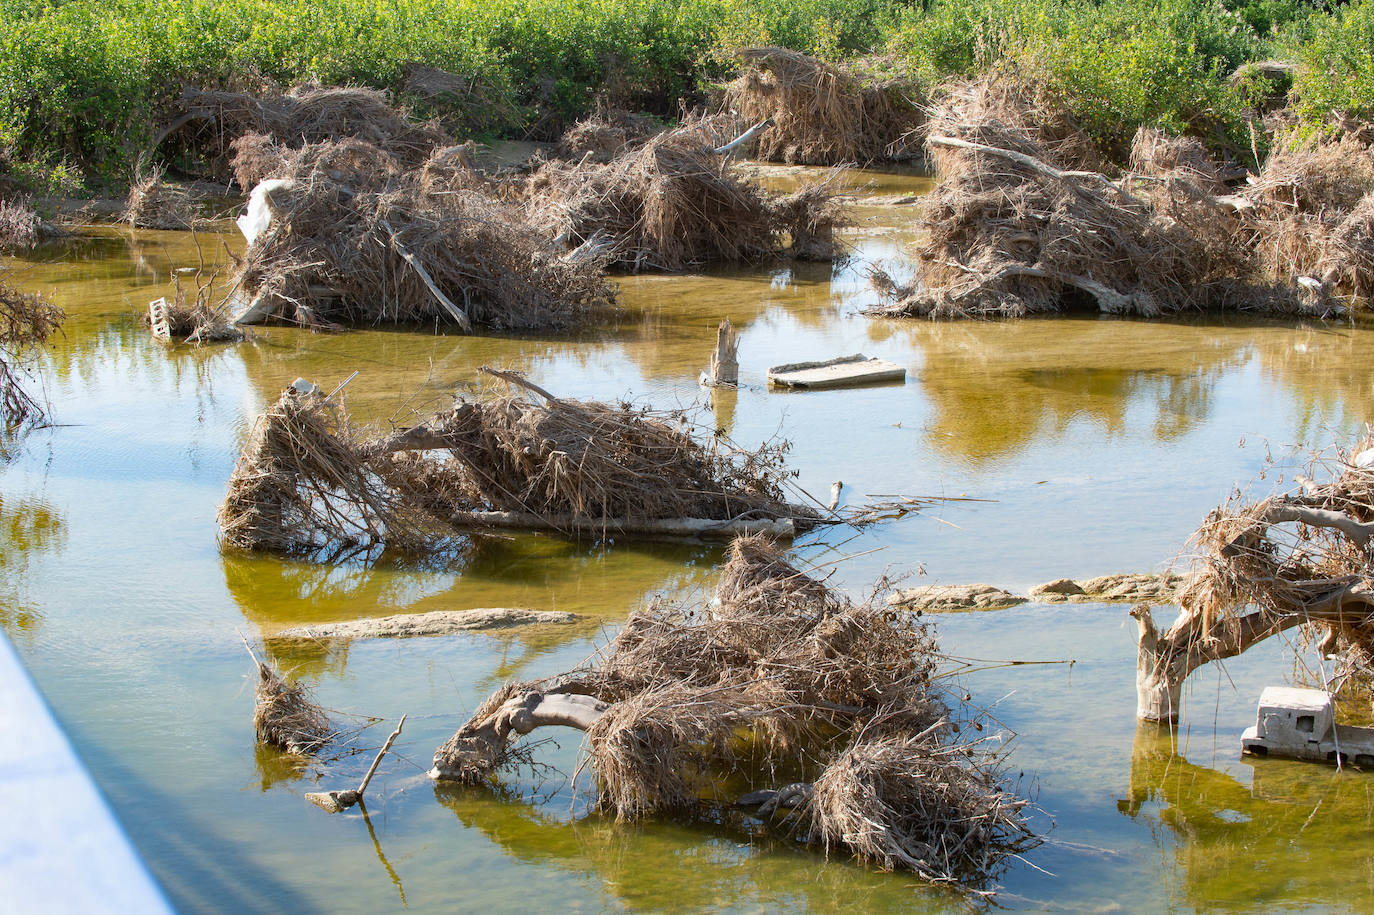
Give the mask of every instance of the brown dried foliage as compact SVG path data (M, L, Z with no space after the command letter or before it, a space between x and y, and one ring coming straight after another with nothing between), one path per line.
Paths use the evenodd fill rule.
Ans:
M12 254L30 251L39 243L44 233L44 226L39 216L27 202L18 198L0 198L0 254Z
M293 754L312 755L330 743L336 734L336 730L323 708L313 701L306 686L300 683L290 682L272 665L259 661L253 724L257 740Z
M25 389L24 384L32 375L32 367L41 349L58 330L65 316L62 310L42 296L22 292L0 280L0 411L6 431L11 433L28 424L41 422L46 417L46 409Z
M787 198L776 199L731 174L728 158L715 153L699 124L659 133L641 144L628 147L608 162L550 160L530 178L527 189L536 222L568 248L580 249L612 266L633 271L652 270L678 271L718 262L752 262L781 255L800 254L816 259L830 259L838 250L832 235L837 213L827 188L809 188Z
M183 113L173 126L180 125L173 133L178 143L199 153L217 179L233 177L230 162L233 141L248 134L268 135L279 144L292 148L349 138L375 146L410 168L422 164L434 149L452 144L450 138L434 125L412 123L404 112L389 104L384 93L369 88L327 88L308 83L283 93L187 89L179 102ZM252 187L241 183L245 191Z
M130 188L125 211L125 221L135 228L166 230L185 230L191 228L196 215L195 201L185 189L167 184L163 181L163 170L154 168L138 176Z
M817 165L862 164L907 157L907 151L917 146L911 138L925 120L913 95L915 87L895 81L881 81L857 68L831 65L798 52L776 47L754 47L736 51L745 70L724 88L723 108L736 114L747 126L771 119L771 124L757 136L757 157L768 161Z
M596 773L601 808L623 820L655 815L721 817L730 807L727 777L777 785L779 778L815 780L788 788L797 803L791 815L778 811L785 828L798 838L829 850L843 850L884 867L908 869L930 880L977 883L995 874L1008 853L1036 844L1023 817L1026 803L1005 788L996 755L979 742L961 739L934 685L937 657L933 635L914 619L874 602L854 603L789 564L774 543L758 536L734 541L714 600L695 607L656 604L632 616L620 634L588 665L538 683L512 684L497 692L435 756L436 765L471 782L480 781L509 759L502 751L475 747L472 738L505 701L523 693L576 693L610 703L587 731L588 764Z
M877 313L904 316L959 317L1014 317L1087 306L1106 313L1151 316L1190 310L1230 308L1301 311L1305 305L1296 289L1257 282L1252 250L1239 239L1232 214L1213 194L1220 171L1196 145L1145 134L1137 138L1136 160L1147 172L1113 181L1095 170L1101 161L1089 137L1034 87L997 77L948 86L931 111L928 145L939 176L938 186L919 206L923 235L915 251L918 283L904 288L879 273L874 282L888 301Z
M274 193L273 225L246 252L234 279L249 296L264 297L277 317L309 326L403 322L453 323L454 316L435 294L436 287L475 324L500 329L558 328L574 324L587 313L613 305L615 293L593 261L571 259L528 219L522 207L479 192L484 182L470 172L461 157L441 149L418 170L412 170L380 148L359 140L311 145L288 155L279 166L264 173L294 182ZM414 266L418 262L430 281Z

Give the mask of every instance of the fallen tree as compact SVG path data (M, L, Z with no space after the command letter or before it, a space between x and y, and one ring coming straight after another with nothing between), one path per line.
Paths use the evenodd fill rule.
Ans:
M1324 653L1342 652L1344 672L1369 671L1374 649L1374 571L1371 567L1370 539L1374 536L1374 438L1366 438L1353 454L1338 454L1330 482L1319 484L1303 478L1300 489L1250 504L1237 500L1211 513L1192 539L1197 551L1192 571L1175 598L1181 612L1165 632L1160 633L1146 604L1131 611L1138 624L1137 715L1144 720L1172 721L1178 718L1183 683L1193 671L1208 663L1238 655L1264 639L1296 627L1306 627L1308 637L1319 640Z
M785 444L746 451L717 436L702 437L685 414L557 398L511 372L483 370L522 389L523 394L460 403L422 424L372 436L352 428L341 405L304 382L290 388L256 422L234 471L219 516L223 542L234 547L328 556L383 546L401 552L432 552L455 545L458 532L506 529L547 530L570 536L634 535L725 538L750 529L789 533L823 523L818 512L785 499Z
M633 615L619 635L587 665L546 680L509 683L497 690L435 755L432 778L479 784L530 758L517 739L542 727L570 727L585 732L587 764L596 775L598 807L624 821L662 815L720 821L747 807L761 821L828 852L845 852L884 868L909 870L927 880L978 888L994 877L1013 854L1037 843L1025 820L1026 803L1004 785L998 757L976 723L961 730L934 681L939 658L929 628L876 602L853 603L789 564L770 540L753 536L734 541L713 602L699 606L656 605Z
M276 148L277 167L267 169L270 179L256 187L246 218L253 222L249 245L233 278L235 288L251 299L235 323L257 323L274 318L311 326L429 321L470 332L478 325L501 329L557 328L572 325L589 312L614 305L615 291L602 277L600 260L568 253L527 217L524 206L486 193L481 179L469 170L463 158L439 149L419 170L408 170L385 150L359 140L310 145L298 150ZM269 155L255 146L254 155Z
M756 139L756 158L777 162L815 165L864 164L912 157L920 148L913 135L925 121L913 85L898 80L882 79L855 66L835 66L798 52L778 47L751 47L735 51L744 66L742 73L724 87L721 107L749 124L768 122Z

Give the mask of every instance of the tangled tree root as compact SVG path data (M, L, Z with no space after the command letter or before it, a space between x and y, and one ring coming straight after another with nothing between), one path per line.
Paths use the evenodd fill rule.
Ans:
M1338 454L1331 481L1321 485L1300 476L1301 489L1252 504L1236 501L1212 512L1192 539L1199 552L1190 575L1175 597L1182 611L1166 632L1159 633L1146 604L1131 611L1139 626L1137 685L1139 718L1164 722L1178 718L1182 686L1189 674L1206 663L1235 656L1268 637L1296 626L1306 626L1327 653L1343 652L1345 673L1368 673L1374 660L1374 579L1370 565L1371 539L1374 535L1374 438L1367 437L1353 454Z
M435 755L432 777L480 784L500 768L528 760L515 741L539 727L557 725L583 729L601 808L623 820L661 814L717 820L738 806L756 808L758 816L825 850L844 850L881 867L907 869L930 881L959 882L972 889L996 875L1010 854L1036 844L1024 818L1027 803L1004 787L998 757L982 741L962 739L932 681L938 659L933 636L926 627L875 603L854 604L786 562L773 542L754 536L735 540L714 602L701 606L656 605L633 615L622 631L592 663L544 681L507 684L491 696ZM722 795L726 775L766 786L742 796ZM776 781L782 772L804 779L783 785Z
M612 306L615 295L595 260L567 255L530 221L521 206L483 193L483 181L458 157L440 149L419 171L408 171L386 151L360 140L312 145L286 155L254 194L272 215L270 225L257 231L237 271L235 282L253 301L235 321L249 324L275 317L309 326L432 321L470 331L477 325L505 329L568 327L590 311Z
M685 415L555 398L512 374L486 370L534 392L538 400L514 396L462 403L424 424L382 436L364 437L352 431L341 408L311 386L289 388L255 425L232 476L219 517L224 543L241 548L313 554L385 547L403 552L432 552L462 531L501 528L553 530L568 535L726 536L742 530L761 529L783 534L822 522L816 511L787 502L783 494L785 445L744 452L713 436L702 444Z
M450 145L452 140L434 125L413 125L403 112L389 105L383 92L362 88L327 88L308 83L285 92L250 93L187 88L180 101L181 113L159 134L154 148L169 140L204 159L211 176L225 181L232 176L230 161L233 141L248 134L266 135L285 147L295 148L325 142L353 139L375 146L406 166L415 167L424 162L434 149Z
M6 431L12 433L24 426L40 422L46 417L46 409L23 386L24 379L32 376L32 367L40 350L59 328L65 316L62 310L42 296L24 293L0 281L0 411Z
M920 212L925 234L915 252L918 282L906 288L877 272L874 283L888 301L876 313L901 316L1008 317L1057 312L1087 305L1105 313L1155 316L1191 310L1240 309L1293 313L1325 313L1329 308L1290 277L1282 284L1260 276L1253 248L1242 235L1240 214L1254 208L1246 197L1222 194L1222 171L1198 145L1144 130L1136 139L1134 157L1138 171L1115 181L1097 170L1099 159L1089 138L1036 94L1035 88L998 79L952 85L932 111L927 145L941 179L934 192L922 200Z
M722 107L737 114L746 123L770 122L757 138L757 157L769 161L817 165L862 164L909 157L920 148L911 138L925 120L914 97L915 87L896 80L880 80L862 70L836 67L800 53L777 47L754 47L735 52L745 65L743 73L725 87Z
M830 260L839 250L833 235L838 213L825 186L813 186L789 197L775 198L731 175L728 161L706 138L701 124L660 133L640 143L624 145L616 156L599 165L591 156L577 161L551 160L528 181L527 190L536 221L577 256L597 257L614 267L631 270L679 271L716 262L751 262L782 255Z

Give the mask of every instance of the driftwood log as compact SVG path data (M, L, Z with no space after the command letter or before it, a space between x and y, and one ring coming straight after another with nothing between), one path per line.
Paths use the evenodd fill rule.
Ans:
M1304 625L1326 654L1340 652L1347 675L1367 670L1374 637L1374 570L1371 566L1370 540L1374 533L1374 440L1366 440L1356 458L1342 457L1332 482L1320 486L1305 479L1301 491L1273 497L1252 505L1233 504L1214 511L1194 537L1201 553L1190 576L1179 591L1180 614L1164 633L1159 631L1146 604L1130 611L1138 624L1137 694L1139 719L1170 722L1178 719L1182 687L1190 673L1207 663L1237 656L1265 638Z

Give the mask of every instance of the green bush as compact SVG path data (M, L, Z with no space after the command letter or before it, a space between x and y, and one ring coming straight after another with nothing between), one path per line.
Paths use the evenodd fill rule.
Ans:
M1374 118L1374 1L1360 0L1329 16L1314 20L1311 39L1300 49L1302 66L1293 81L1298 110L1305 124L1313 129L1332 126L1333 115L1340 114L1363 120Z

